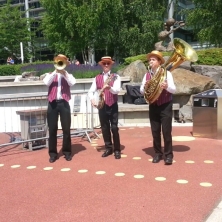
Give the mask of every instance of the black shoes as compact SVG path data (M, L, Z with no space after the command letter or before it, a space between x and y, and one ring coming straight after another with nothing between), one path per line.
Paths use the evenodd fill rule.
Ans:
M171 165L173 163L173 159L171 157L167 157L165 160L165 165Z
M102 157L106 157L113 154L112 150L106 150L102 155ZM121 157L121 152L119 151L114 151L115 160L116 159L120 159Z
M121 154L120 151L115 151L114 153L115 159L120 159L121 158Z
M52 156L51 158L50 156L49 162L52 163L56 161L57 160L57 156Z
M72 156L70 155L65 155L66 162L67 161L71 161L72 160Z
M112 155L113 151L112 153L112 150L106 150L102 155L102 157L106 157L110 155Z
M162 155L157 155L153 158L152 163L159 163L162 159Z
M163 155L156 155L153 159L152 163L158 163L163 159L162 156ZM165 161L165 165L171 165L173 162L173 158L171 157L166 157L164 161Z
M55 162L58 158L57 156L53 156L49 158L49 162L51 163ZM67 161L71 161L72 160L72 156L70 155L65 155L66 162Z

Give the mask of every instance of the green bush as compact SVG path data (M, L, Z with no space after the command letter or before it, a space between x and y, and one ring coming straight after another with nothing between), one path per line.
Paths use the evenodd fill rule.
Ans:
M5 76L16 75L20 74L21 66L22 65L0 65L0 76Z
M211 49L201 50L197 51L198 57L198 62L197 60L196 64L213 65L217 65L222 66L222 48L213 48Z
M217 65L222 66L222 48L214 48L210 49L198 50L196 52L198 56L198 61L194 64L205 65ZM132 62L137 61L135 60L140 60L145 63L146 66L147 64L147 57L146 59L147 54L141 54L143 55L139 55L131 57L125 58L124 63L124 65L128 65ZM163 52L163 56L169 56L173 53L171 52Z
M53 62L51 61L37 61L39 62L23 64L7 65L0 65L0 76L20 75L25 71L38 71L39 75L53 70ZM211 49L197 50L198 57L198 61L194 64L205 65L217 65L222 66L222 48L213 48ZM99 66L93 66L95 67L80 65L82 66L75 66L73 63L71 66L67 67L67 71L68 71L73 74L77 78L92 78L96 76L100 71L101 73L101 67ZM114 65L112 71L115 72L127 65L137 60L141 60L147 67L147 54L143 54L139 55L126 58L125 59L123 64L118 66ZM163 52L163 56L169 56L173 53L171 52Z

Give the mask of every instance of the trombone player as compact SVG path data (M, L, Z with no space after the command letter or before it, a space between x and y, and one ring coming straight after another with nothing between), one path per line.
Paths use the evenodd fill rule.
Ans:
M65 69L65 67L70 64L67 57L62 54L60 54L54 58L54 63L55 69L53 72L47 73L43 81L48 87L48 102L47 117L47 121L49 129L49 151L48 149L49 157L49 162L52 163L56 161L58 157L57 146L58 117L60 114L60 119L62 128L63 136L62 151L67 161L71 161L72 157L71 152L71 138L70 133L71 119L71 115L69 101L71 98L70 87L76 83L76 80L71 73L70 75Z
M172 117L173 113L172 108L172 94L175 93L176 89L172 75L170 71L166 71L166 79L160 83L158 87L160 87L162 91L158 98L150 103L149 104L149 115L153 140L153 146L155 153L152 163L158 163L163 159L163 155L165 155L165 165L171 165L173 161L172 138L171 131L172 133ZM141 84L140 91L142 94L146 94L145 89L145 84L153 78L160 70L162 65L165 61L163 57L161 52L155 50L148 54L147 53L147 58L149 65L149 71L145 74ZM162 152L161 145L161 128L163 133L164 145L164 149Z

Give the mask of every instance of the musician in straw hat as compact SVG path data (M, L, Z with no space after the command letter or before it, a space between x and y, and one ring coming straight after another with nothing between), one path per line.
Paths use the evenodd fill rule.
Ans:
M111 69L114 62L109 56L101 57L101 61L98 64L103 68L103 72L97 75L94 79L88 94L93 107L98 107L95 98L93 94L98 90L100 90L100 96L102 91L104 92L104 104L102 108L98 109L100 122L104 141L106 150L102 155L102 157L106 157L114 153L115 159L121 159L120 146L120 141L118 125L118 104L117 102L118 98L118 94L121 88L121 83L119 75L111 72ZM113 147L112 144L111 132L112 132L113 142Z
M160 83L160 86L163 90L159 97L153 103L149 104L149 115L153 140L153 144L155 155L152 162L157 163L163 159L163 154L165 157L164 161L166 165L171 165L173 161L172 138L171 131L172 133L172 117L173 113L172 108L172 95L176 90L173 78L171 72L167 71L166 78L163 82ZM157 73L161 65L165 62L161 52L155 50L147 55L148 62L150 67L148 73L145 74L140 88L141 93L144 94L144 87L147 81L151 80L153 76ZM162 132L164 141L164 148L162 152L161 145L161 128Z
M44 83L48 86L48 100L47 119L49 130L49 148L48 152L50 157L49 162L52 163L56 161L58 157L57 146L57 139L58 119L59 114L63 133L62 153L64 154L66 161L71 161L72 158L71 153L71 138L70 133L71 119L71 115L69 101L71 99L70 86L73 86L76 82L76 80L71 73L70 75L65 69L65 67L70 64L67 57L62 54L60 54L54 58L55 65L55 69L53 72L47 73L44 79L43 78Z

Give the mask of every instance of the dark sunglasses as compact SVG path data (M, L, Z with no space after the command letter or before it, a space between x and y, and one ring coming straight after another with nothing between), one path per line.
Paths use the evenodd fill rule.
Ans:
M102 63L104 66L107 65L108 65L109 67L110 63Z

